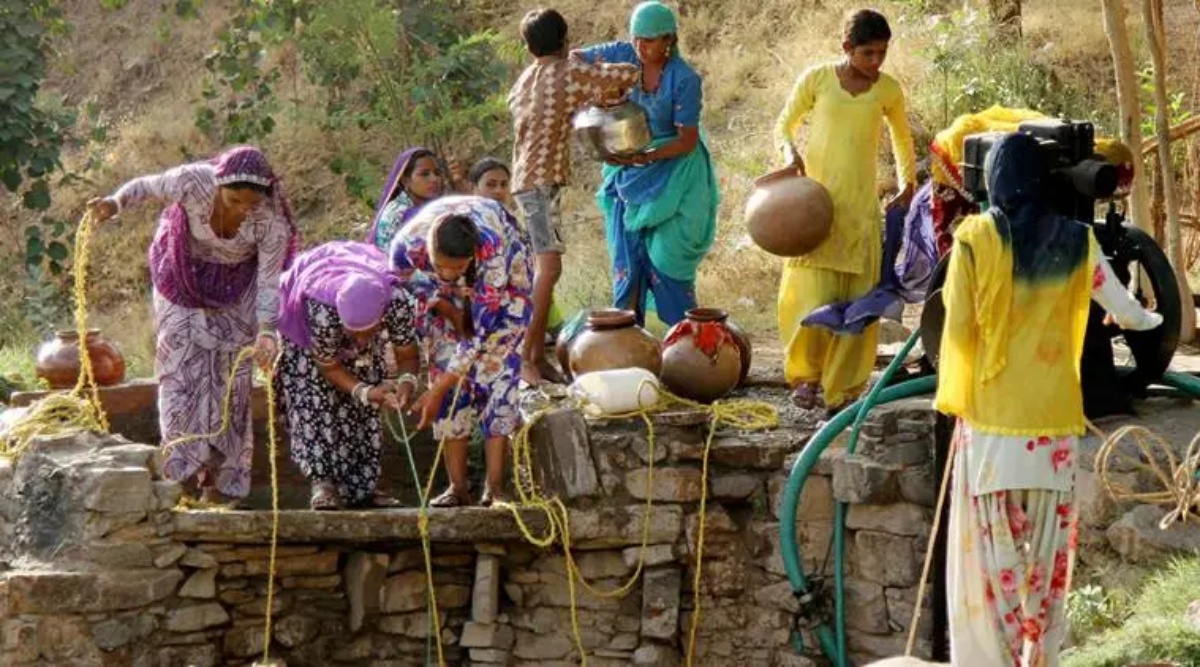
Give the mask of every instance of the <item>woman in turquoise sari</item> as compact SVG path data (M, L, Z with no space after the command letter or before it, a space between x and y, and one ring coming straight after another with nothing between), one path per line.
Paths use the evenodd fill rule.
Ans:
M678 52L676 15L660 2L643 2L632 12L630 30L633 42L612 42L578 50L571 55L588 62L633 63L642 67L642 81L628 96L647 111L654 141L650 150L631 158L611 160L603 169L603 181L596 198L606 218L607 243L612 263L615 306L635 310L641 323L649 305L663 322L671 325L683 319L686 311L696 306L695 281L697 267L710 248L715 235L718 198L716 177L708 149L699 127L702 104L701 78Z

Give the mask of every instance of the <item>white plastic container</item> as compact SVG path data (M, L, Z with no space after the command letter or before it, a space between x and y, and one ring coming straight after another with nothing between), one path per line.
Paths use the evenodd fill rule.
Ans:
M658 402L660 385L658 378L647 369L631 368L597 371L583 374L577 377L571 387L571 393L582 398L588 406L603 414L611 415L631 412L644 408L652 407Z

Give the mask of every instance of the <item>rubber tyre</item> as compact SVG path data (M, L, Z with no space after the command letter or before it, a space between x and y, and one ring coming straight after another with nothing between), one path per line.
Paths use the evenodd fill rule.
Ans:
M1151 237L1139 228L1125 223L1122 235L1114 245L1111 241L1107 229L1102 225L1095 225L1094 231L1102 247L1112 253L1108 260L1120 280L1127 284L1130 278L1130 263L1139 262L1156 299L1156 309L1164 318L1162 325L1150 331L1121 331L1112 326L1110 333L1123 335L1135 362L1134 368L1118 371L1123 388L1132 394L1141 395L1149 385L1161 379L1168 368L1179 344L1182 320L1181 301L1174 271L1165 253Z

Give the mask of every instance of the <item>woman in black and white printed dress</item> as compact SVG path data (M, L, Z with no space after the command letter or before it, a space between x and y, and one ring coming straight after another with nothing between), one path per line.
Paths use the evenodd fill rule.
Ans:
M277 377L291 439L291 455L312 484L312 509L397 506L399 502L377 490L381 452L381 409L400 411L412 399L419 362L415 324L417 304L390 271L383 253L366 244L336 241L303 253L281 281L281 312L279 329L284 341Z

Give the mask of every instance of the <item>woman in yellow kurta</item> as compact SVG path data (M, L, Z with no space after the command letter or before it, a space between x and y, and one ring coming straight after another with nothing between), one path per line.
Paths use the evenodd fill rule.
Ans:
M902 88L896 80L880 71L892 33L884 16L870 10L859 10L848 19L843 46L845 56L840 62L811 67L800 76L775 127L776 139L790 164L827 187L834 205L833 227L828 238L810 254L787 260L778 295L778 324L786 355L785 376L794 387L793 400L802 408L814 408L822 399L832 413L854 400L864 387L874 364L878 325L873 323L858 334L836 333L800 323L815 308L862 297L877 285L880 276L882 221L876 186L876 159L883 121L889 127L901 191L888 205L905 206L915 187L915 157ZM792 144L804 120L810 123L804 160Z
M1162 323L1161 315L1143 310L1114 275L1087 225L1055 214L1042 204L1048 174L1036 138L1010 133L995 144L985 162L990 212L965 218L955 233L944 292L945 315L935 408L960 419L953 439L954 477L948 540L947 596L950 607L951 664L978 667L1055 667L1066 631L1065 604L1074 552L1075 516L1073 494L1077 441L1085 426L1080 378L1080 363L1090 302L1095 299L1123 329L1147 330Z

